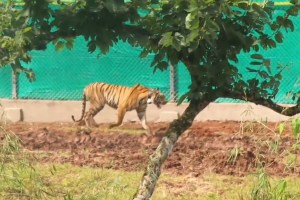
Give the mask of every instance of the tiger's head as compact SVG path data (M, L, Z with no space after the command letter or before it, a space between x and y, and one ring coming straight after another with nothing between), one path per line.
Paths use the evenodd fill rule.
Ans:
M151 89L149 93L147 102L148 104L152 104L152 103L156 105L159 108L161 108L161 106L166 104L167 102L165 95L162 93L161 93L159 89Z

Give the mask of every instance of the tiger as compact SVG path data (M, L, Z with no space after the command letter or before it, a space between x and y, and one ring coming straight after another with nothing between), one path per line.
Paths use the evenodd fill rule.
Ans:
M123 86L119 85L115 85L103 82L97 82L89 84L85 87L82 96L82 114L80 120L75 120L74 115L71 116L73 121L85 124L88 127L96 127L98 126L93 117L102 110L106 104L115 109L117 109L118 115L117 122L109 125L109 129L121 125L126 112L130 111L135 109L142 126L147 132L147 134L152 134L152 132L146 121L146 111L147 105L152 103L156 105L159 110L163 104L164 106L167 102L165 95L161 93L159 89L151 89L138 84L131 87ZM86 111L86 101L90 100L90 107L88 111Z

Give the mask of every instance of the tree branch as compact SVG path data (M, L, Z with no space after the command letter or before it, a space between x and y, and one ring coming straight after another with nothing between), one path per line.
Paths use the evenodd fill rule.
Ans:
M296 114L300 113L300 108L298 104L297 104L293 106L282 106L275 103L271 100L270 99L258 98L248 98L248 101L253 102L253 103L267 107L278 113L288 116L292 116Z
M267 107L278 113L288 116L292 116L297 114L300 113L300 105L297 104L293 106L282 106L275 103L270 99L266 99L261 97L255 97L255 95L251 94L244 93L243 95L239 92L235 91L231 91L221 97L226 98L231 98L235 99L244 100L260 105ZM245 97L247 98L242 98Z

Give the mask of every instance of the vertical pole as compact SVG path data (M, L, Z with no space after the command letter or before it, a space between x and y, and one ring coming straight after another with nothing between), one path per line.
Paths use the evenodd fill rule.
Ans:
M18 99L18 75L13 69L12 72L12 99Z
M170 66L170 102L176 102L177 90L176 84L177 80L176 79L177 68L176 64L174 67L171 63Z

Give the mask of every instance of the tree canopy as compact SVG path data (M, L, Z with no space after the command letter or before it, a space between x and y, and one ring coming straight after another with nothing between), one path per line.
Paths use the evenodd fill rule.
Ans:
M147 199L152 194L157 179L160 173L160 167L171 151L172 147L179 137L191 124L196 115L211 102L220 97L224 97L245 100L266 106L278 112L291 116L300 111L298 105L287 108L275 104L272 100L276 96L281 79L281 72L285 67L277 68L271 65L271 61L259 54L259 50L276 48L278 43L284 42L284 31L289 32L295 29L292 18L298 16L300 5L298 0L291 0L289 5L282 12L275 14L276 8L273 1L265 1L258 3L251 1L229 0L150 0L146 1L134 0L129 1L117 0L81 0L67 1L27 0L15 2L11 0L1 5L1 16L0 27L1 58L0 66L11 65L16 72L25 71L30 79L34 78L32 70L22 68L22 62L30 62L30 57L28 53L32 50L44 50L51 41L55 45L57 50L65 47L72 49L74 38L78 36L83 36L87 42L87 48L89 52L99 51L104 54L116 43L121 40L129 43L133 46L139 46L143 48L140 57L146 57L150 52L155 54L152 66L156 69L164 70L170 64L184 63L191 76L191 84L188 91L180 100L189 99L190 103L188 108L179 119L172 122L157 150L151 157L139 190L136 195L136 199ZM239 66L238 56L241 52L250 53L253 60L248 66ZM242 69L254 74L253 78L245 79L241 73Z
M1 54L0 66L10 65L17 71L25 71L30 79L34 80L34 73L30 70L22 67L22 62L29 63L31 58L28 53L32 50L43 50L47 48L47 44L51 42L55 45L57 50L64 48L72 49L74 38L78 36L83 36L87 42L87 48L89 52L99 51L104 54L116 43L121 40L129 42L133 46L140 46L144 49L140 56L145 57L150 53L156 54L152 64L156 69L164 70L170 64L184 63L191 75L192 82L190 89L183 98L206 99L211 102L219 97L225 97L248 100L271 99L276 96L281 77L281 69L272 71L270 60L257 53L261 49L268 49L275 48L277 43L282 43L284 38L283 31L293 31L294 27L291 17L298 15L299 5L297 0L292 0L289 7L279 15L274 16L275 7L274 2L258 3L233 0L227 1L176 0L172 1L160 1L156 0L146 1L133 0L128 2L117 0L59 1L33 0L15 1L11 0L2 5L1 14L1 31L0 35L1 47L0 56ZM252 52L253 62L248 66L238 66L238 56L242 52ZM258 74L252 79L246 81L238 69L245 68L251 73Z

